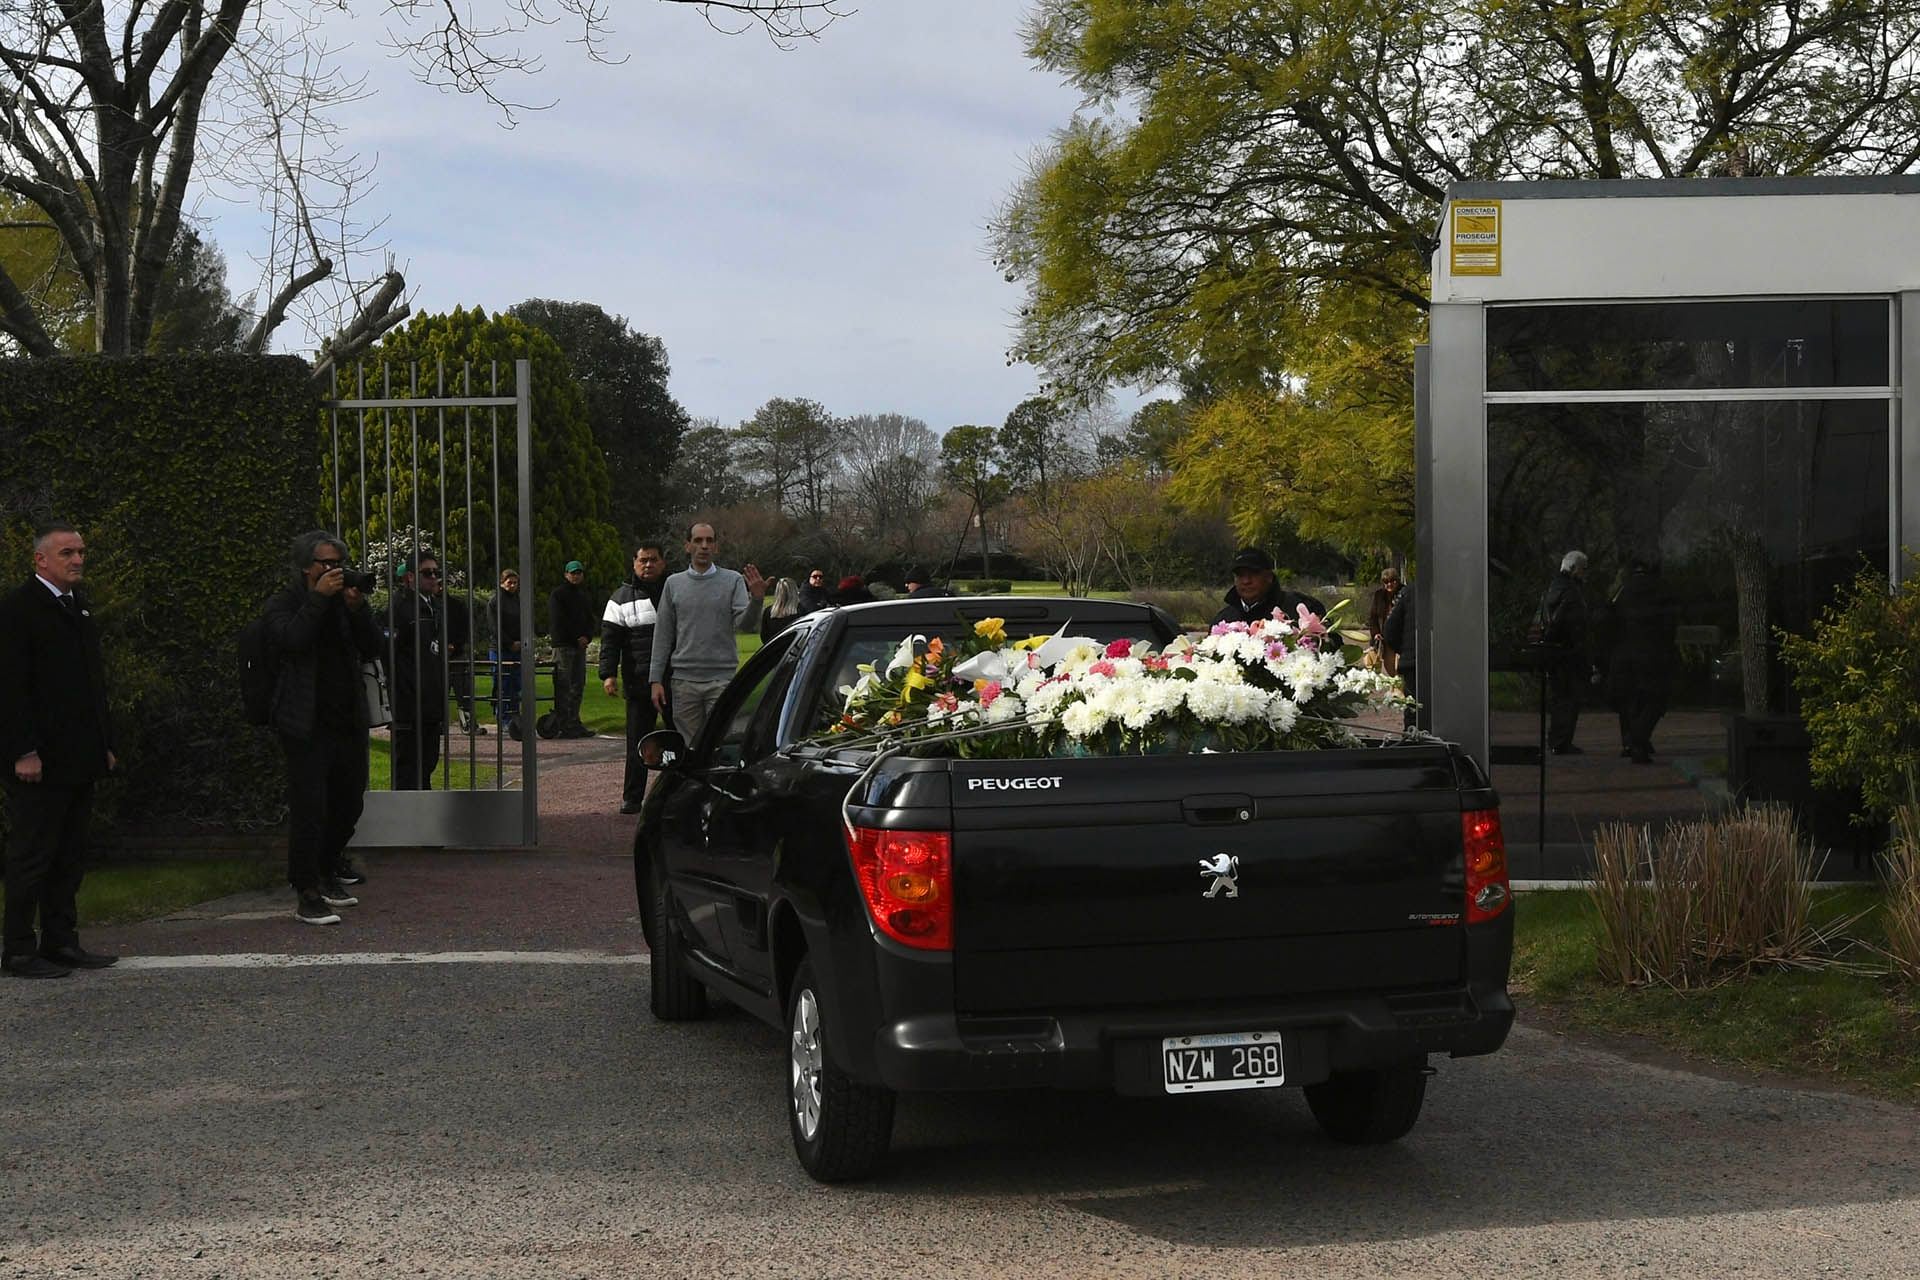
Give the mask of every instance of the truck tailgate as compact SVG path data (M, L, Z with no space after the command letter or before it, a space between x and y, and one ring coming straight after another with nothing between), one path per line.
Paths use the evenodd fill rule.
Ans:
M1458 783L1444 747L1396 747L1295 753L1183 755L1042 761L961 761L952 765L956 1000L965 1014L1216 999L1232 1000L1455 983L1465 975L1464 892Z

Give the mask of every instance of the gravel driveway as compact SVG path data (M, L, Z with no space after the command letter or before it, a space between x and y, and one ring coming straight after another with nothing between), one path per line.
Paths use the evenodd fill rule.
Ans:
M570 843L533 854L375 854L365 902L336 930L296 927L276 894L247 896L86 939L139 959L60 982L0 984L0 1277L480 1277L1183 1276L1920 1277L1920 1110L1777 1081L1673 1069L1522 1024L1500 1055L1439 1065L1424 1119L1406 1141L1381 1149L1346 1149L1324 1141L1292 1091L1162 1099L1006 1094L905 1099L885 1176L854 1188L819 1188L804 1178L787 1147L782 1036L730 1009L701 1024L662 1027L644 1012L645 969L625 848L633 819L611 814L619 784L593 742L542 779Z

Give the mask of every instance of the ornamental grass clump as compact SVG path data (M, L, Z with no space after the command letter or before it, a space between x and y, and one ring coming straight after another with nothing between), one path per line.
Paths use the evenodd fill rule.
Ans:
M1820 927L1813 923L1813 856L1784 808L1753 806L1702 821L1670 823L1657 840L1649 827L1618 823L1601 827L1595 840L1595 871L1589 891L1600 918L1598 961L1602 979L1625 986L1664 985L1684 990L1712 986L1760 967L1819 967L1833 962L1833 941L1852 921Z
M1920 983L1920 803L1911 799L1895 812L1894 836L1884 855L1886 890L1884 913L1888 955L1895 969L1910 982Z
M1032 758L1060 755L1118 755L1211 750L1292 750L1354 745L1357 740L1344 722L1371 704L1404 705L1392 679L1348 664L1327 623L1303 607L1295 615L1217 625L1197 639L1177 638L1160 650L1138 639L1095 640L1058 634L1009 641L1002 618L983 619L957 642L919 635L905 637L887 662L862 665L858 682L842 688L843 710L826 737L868 737L969 757Z

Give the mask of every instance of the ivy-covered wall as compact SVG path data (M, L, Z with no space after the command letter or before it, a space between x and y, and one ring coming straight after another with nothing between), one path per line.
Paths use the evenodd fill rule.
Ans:
M75 524L88 543L86 586L102 628L122 771L98 795L96 817L119 827L244 829L272 822L283 806L279 751L265 731L246 725L238 702L236 633L289 574L286 556L292 536L314 526L322 494L315 462L318 403L305 362L293 357L184 356L0 361L0 587L10 590L32 572L31 530L49 519Z

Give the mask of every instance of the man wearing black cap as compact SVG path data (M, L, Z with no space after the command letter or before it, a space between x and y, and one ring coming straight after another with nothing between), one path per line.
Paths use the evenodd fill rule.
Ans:
M951 596L951 592L933 582L931 572L926 566L917 564L908 568L903 579L903 584L907 598L943 598Z
M554 645L555 663L554 677L555 723L560 737L574 738L594 736L580 721L579 710L584 690L586 652L595 627L595 614L584 584L584 564L576 559L567 562L564 569L565 581L549 594L550 637Z
M1257 547L1244 547L1236 553L1230 565L1234 584L1226 595L1224 609L1213 619L1214 623L1251 622L1268 619L1278 607L1290 621L1297 621L1298 606L1305 605L1315 616L1324 617L1325 609L1320 601L1311 596L1281 588L1276 581L1272 557Z

